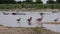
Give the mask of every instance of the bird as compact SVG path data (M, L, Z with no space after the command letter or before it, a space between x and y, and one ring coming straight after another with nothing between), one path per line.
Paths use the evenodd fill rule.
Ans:
M44 13L40 13L40 14L42 17Z
M59 13L56 11L52 11L52 13Z
M19 20L20 22L21 18L19 18L18 17L17 22L20 23Z
M38 17L37 21L41 21L43 19L39 18Z
M30 26L31 24L32 17L31 17L28 19L27 20Z
M12 15L18 15L16 13L12 13Z
M38 25L42 25L39 27L43 27L43 25L41 21L42 21L43 17L43 15L41 18L37 18L38 24Z
M57 18L53 21L57 22L58 20L58 18Z
M4 15L8 15L10 13L3 12Z
M40 21L38 22L42 21L43 17L39 18L37 18L37 21Z

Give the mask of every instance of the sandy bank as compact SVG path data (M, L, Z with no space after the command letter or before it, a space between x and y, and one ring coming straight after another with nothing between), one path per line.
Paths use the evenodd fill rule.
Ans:
M60 9L37 9L29 8L27 9L23 8L21 9L3 9L5 10L1 9L0 10L1 11L14 11L25 12L60 12Z
M0 26L0 34L60 34L60 33L55 32L48 30L45 28L22 28L24 27L20 28L22 27L15 28L17 27L12 27Z

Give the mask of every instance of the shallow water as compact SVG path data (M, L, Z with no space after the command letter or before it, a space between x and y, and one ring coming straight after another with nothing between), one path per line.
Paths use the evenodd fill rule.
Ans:
M50 31L60 32L60 24L43 24L43 27L45 27L50 30L52 30Z
M54 18L55 20L58 16L58 23L60 20L60 12L56 13L48 12L17 12L20 13L25 13L27 15L12 15L13 12L5 12L10 14L8 15L4 15L3 12L0 12L0 24L5 25L3 26L16 27L36 27L37 25L36 21L37 23L36 19L42 17L38 14L43 13L44 13L42 22L44 23L45 22L54 22ZM60 32L60 24L44 24L43 26L53 31ZM32 25L28 25L28 23L27 18L28 20L31 16L32 18L32 22L31 20ZM22 18L21 19L20 23L16 23L18 22L16 21L18 18Z

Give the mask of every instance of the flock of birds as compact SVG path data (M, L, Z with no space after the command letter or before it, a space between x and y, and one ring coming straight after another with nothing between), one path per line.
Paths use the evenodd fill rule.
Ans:
M37 18L36 20L40 22L42 21L44 13L40 13L41 17L42 18ZM28 18L30 19L27 19L29 25L31 25L31 23L32 17ZM22 18L18 18L17 20L16 18L17 23L20 23L21 19ZM7 13L3 12L4 15L8 15L10 13ZM58 21L58 16L56 19L53 20L56 22ZM16 13L11 13L14 15L16 15ZM54 13L56 12L51 12ZM23 15L25 15L24 13Z
M39 22L43 21L42 20L43 18L43 14L45 13L40 13L41 17L42 18L39 18L35 19ZM31 23L32 17L28 18L30 19L27 19L29 25L31 25ZM18 24L21 20L21 18L17 19L17 20ZM58 18L54 19L55 22L59 21L58 20ZM41 23L41 24L42 24L43 23Z
M31 18L27 19L29 25L31 25L31 23L32 17L29 17ZM20 24L21 19L22 18L20 18L16 20L18 24L19 22ZM41 22L43 18L41 17L42 18L38 18L37 21Z

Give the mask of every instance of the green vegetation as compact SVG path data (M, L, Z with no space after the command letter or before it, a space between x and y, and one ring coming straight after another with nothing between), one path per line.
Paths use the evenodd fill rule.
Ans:
M43 9L47 8L54 9L60 9L60 4L24 4L24 8L34 8Z
M36 3L42 3L42 1L40 0L36 0Z
M45 5L41 4L28 4L30 3L26 4L24 2L23 8L32 8L43 9L47 9L45 8L49 9L47 8L54 9L60 9L60 4L43 4ZM22 4L0 4L0 9L17 9L18 7L18 9L22 8Z
M56 0L56 3L60 4L60 0Z
M47 1L48 4L55 4L56 2L52 0Z
M0 4L15 4L17 2L14 0L0 0Z
M60 3L59 5L60 1L60 0L56 0L56 1L51 0L47 1L47 4L42 4L42 1L40 0L36 0L36 2L31 1L33 0L28 0L21 2L22 1L17 2L13 0L0 0L0 9L15 9L19 8L17 9L24 8L32 8L43 9L47 9L45 8L49 9L47 8L52 9L60 9Z
M18 4L0 4L0 9L11 9L20 8L22 6Z
M26 3L30 3L34 1L31 0L26 0Z

